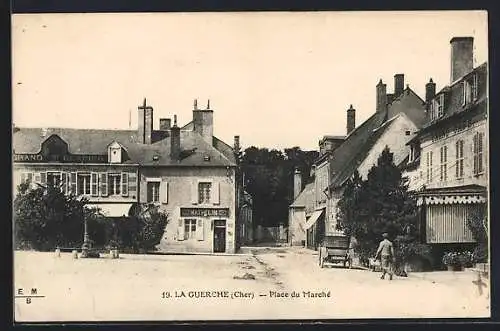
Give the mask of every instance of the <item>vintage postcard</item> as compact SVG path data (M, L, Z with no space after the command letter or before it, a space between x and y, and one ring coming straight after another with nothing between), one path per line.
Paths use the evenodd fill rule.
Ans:
M490 318L489 229L488 34L487 11L422 11L418 12L270 12L14 14L12 19L14 299L14 322L330 320L377 318Z

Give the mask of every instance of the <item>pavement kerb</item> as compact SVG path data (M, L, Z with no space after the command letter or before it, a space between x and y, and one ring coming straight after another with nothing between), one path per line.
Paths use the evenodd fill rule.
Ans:
M166 251L163 251L159 252L149 252L145 255L190 255L211 256L253 256L253 254L249 253L216 253L196 252L177 252L171 251L173 252Z

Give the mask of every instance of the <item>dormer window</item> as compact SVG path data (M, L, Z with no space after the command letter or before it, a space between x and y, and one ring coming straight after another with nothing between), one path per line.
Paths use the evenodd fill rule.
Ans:
M440 93L433 101L431 107L431 120L436 120L443 116L444 114L444 93Z
M122 161L122 146L118 143L116 141L114 142L108 146L108 157L109 163L121 163Z
M474 74L470 77L469 77L463 81L462 86L462 105L465 106L470 103L476 100L477 100L478 94L478 83L477 74Z

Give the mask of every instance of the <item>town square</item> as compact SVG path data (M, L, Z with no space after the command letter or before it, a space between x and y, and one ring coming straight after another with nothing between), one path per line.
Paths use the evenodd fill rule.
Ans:
M300 320L403 318L490 318L489 133L487 16L485 11L429 12L184 13L74 14L21 14L13 16L13 120L12 127L14 275L14 313L16 322ZM150 45L145 53L135 45Z

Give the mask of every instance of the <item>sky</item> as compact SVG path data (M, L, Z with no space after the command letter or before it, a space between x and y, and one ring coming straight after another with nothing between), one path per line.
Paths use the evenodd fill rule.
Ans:
M158 128L159 118L172 118L175 113L181 126L192 120L193 100L198 99L198 107L205 107L208 99L214 112L214 134L232 145L234 135L239 135L242 147L256 146L281 149L296 146L306 150L318 149L318 141L324 135L346 135L346 111L351 103L356 110L356 126L360 124L375 112L375 85L382 78L391 94L395 74L404 73L406 83L421 97L425 98L425 83L433 78L438 90L450 83L450 38L457 36L474 36L474 66L487 61L487 13L483 11L435 11L431 12L345 12L141 13L17 14L12 17L12 55L13 121L18 127L51 127L125 129L137 127L137 109L145 97L154 109L154 128Z

